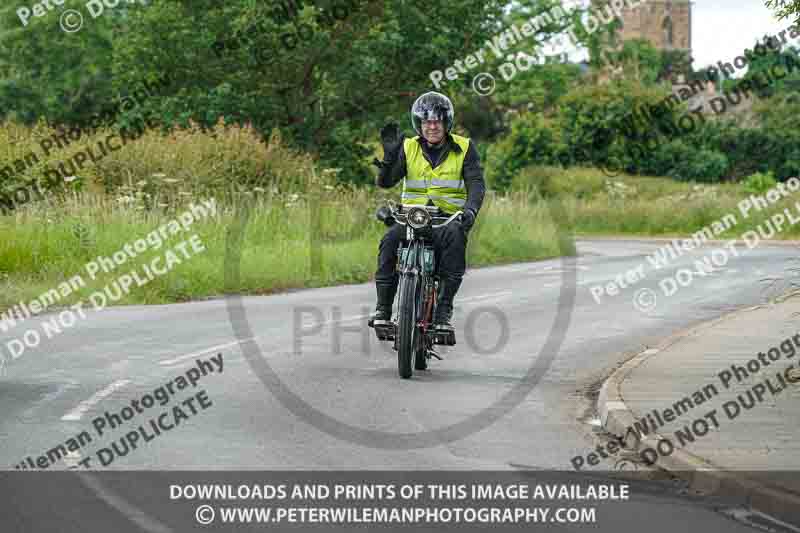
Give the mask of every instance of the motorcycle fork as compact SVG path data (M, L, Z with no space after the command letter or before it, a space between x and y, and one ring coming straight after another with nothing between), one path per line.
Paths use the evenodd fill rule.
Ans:
M424 331L426 331L432 322L432 315L436 300L436 292L433 283L426 283L426 289L423 318L420 323Z

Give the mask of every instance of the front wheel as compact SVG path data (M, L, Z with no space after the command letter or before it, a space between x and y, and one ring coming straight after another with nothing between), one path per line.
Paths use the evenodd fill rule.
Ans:
M408 275L402 279L398 318L398 368L400 376L406 380L412 376L412 361L418 341L416 318L416 300L418 281L417 275Z

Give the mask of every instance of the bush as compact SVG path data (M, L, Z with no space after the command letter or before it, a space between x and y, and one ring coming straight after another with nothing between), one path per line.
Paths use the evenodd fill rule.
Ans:
M559 196L582 199L591 198L603 192L606 177L599 169L575 167L566 169L561 167L541 165L532 165L520 170L513 178L511 186L511 191L527 193L530 200Z
M537 114L527 113L514 120L511 124L511 132L498 142L488 148L485 167L487 183L490 187L503 191L510 188L516 174L523 168L532 164L545 164L554 162L559 149L559 132L552 122Z
M251 127L227 126L221 122L204 132L195 125L185 129L177 128L166 136L150 129L140 139L103 159L97 165L101 182L107 192L142 179L151 182L151 193L182 190L203 194L239 194L257 187L285 192L305 191L313 176L313 163L310 156L297 154L286 148L277 129L265 144Z
M744 188L748 193L755 194L761 194L774 187L777 183L772 172L768 172L766 173L755 173L750 175L744 182Z
M510 133L489 149L487 160L487 179L491 185L500 190L509 188L520 170L531 165L558 165L569 167L583 164L613 166L617 167L622 161L622 168L629 172L638 172L648 165L652 166L653 151L638 149L645 138L654 136L655 124L634 124L632 111L646 106L652 108L663 101L666 93L662 90L627 81L596 86L581 86L561 98L557 117L545 118L538 114L526 113L511 122ZM674 112L671 107L660 106L660 120L674 120ZM695 169L689 175L703 174Z
M635 82L626 81L599 85L581 86L565 96L560 102L559 123L563 133L562 140L569 153L577 157L570 163L587 162L597 165L607 164L610 160L624 155L629 166L638 167L648 155L646 150L631 149L626 145L633 144L641 145L645 139L657 135L658 125L640 116L639 110L658 108L659 112L658 121L675 121L675 112L671 107L659 105L668 94L658 87L647 87Z
M720 181L726 176L729 166L729 161L725 154L715 150L697 146L680 139L675 139L659 145L650 151L649 157L637 167L636 171L643 174L668 176L681 181L716 182Z
M266 143L250 126L226 125L221 122L211 128L203 130L193 125L188 128L176 128L168 135L152 129L92 162L88 160L75 172L76 176L69 184L68 190L90 189L120 195L148 208L160 202L174 205L192 194L213 195L221 199L257 192L286 193L307 191L312 182L331 182L316 173L312 156L288 149L276 129ZM15 163L27 152L38 154L40 160L9 180L0 180L0 193L8 194L16 187L40 181L46 168L56 169L62 160L67 168L73 166L69 161L77 154L90 148L99 156L98 144L103 143L114 131L106 128L84 134L78 141L45 157L37 142L39 138L52 135L54 131L41 124L32 129L6 124L0 127L0 141L15 136L21 140L17 145L3 144L0 154L0 177L4 166L20 167ZM49 183L56 192L66 188Z

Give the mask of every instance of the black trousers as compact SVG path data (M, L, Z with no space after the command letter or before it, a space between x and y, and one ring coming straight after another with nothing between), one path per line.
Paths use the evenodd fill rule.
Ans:
M432 234L438 273L442 279L456 281L462 279L466 266L466 248L468 240L467 234L463 229L459 220L455 220L444 227L434 229ZM388 286L397 282L396 266L398 245L406 238L406 227L399 224L393 224L386 232L380 242L377 270L375 275L376 285L381 286Z

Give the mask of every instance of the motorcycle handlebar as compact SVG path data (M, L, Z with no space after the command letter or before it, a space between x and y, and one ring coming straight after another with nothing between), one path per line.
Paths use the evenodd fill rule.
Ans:
M448 218L447 219L446 221L441 224L432 224L432 228L437 228L442 227L447 225L451 222L458 217L463 214L463 211L459 211L454 214ZM443 217L432 217L433 219L440 218L445 218Z
M379 207L375 215L378 220L389 226L396 222L406 226L406 214L395 208L393 205L389 206L384 205ZM448 225L454 220L462 215L463 211L460 210L449 216L438 216L431 214L431 228L437 228ZM436 212L440 209L429 206L424 206L430 211ZM437 224L432 223L436 220L443 220L444 222Z

